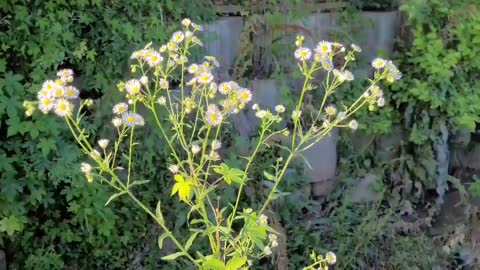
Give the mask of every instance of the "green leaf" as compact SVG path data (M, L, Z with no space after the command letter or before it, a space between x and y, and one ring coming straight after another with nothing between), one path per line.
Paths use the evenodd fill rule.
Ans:
M212 257L208 259L203 263L203 267L210 270L225 270L225 266L223 263L223 262L216 258Z
M167 233L163 233L160 237L159 235L158 242L159 249L162 249L163 247L163 243L166 237L168 237L168 234Z
M177 252L163 257L160 259L165 260L174 260L179 257L182 256L186 255L185 254L184 252Z
M49 151L55 150L57 149L55 140L51 138L40 138L40 141L37 147L37 148L41 149L43 155L46 156L51 152Z
M241 184L243 184L243 178L245 174L242 170L235 168L230 168L227 164L223 163L218 166L214 168L214 171L222 176L226 183L231 184L232 181Z
M123 191L112 195L107 201L105 204L106 207L111 201L120 196L126 193L127 192Z
M137 185L142 185L147 183L151 181L149 180L142 180L140 181L135 181L130 184L130 187Z
M188 251L191 246L193 243L193 242L198 235L201 231L197 231L195 232L190 236L185 245L185 250Z
M161 201L158 201L156 208L156 215L160 222L164 223L164 220L163 215L161 209Z
M264 170L264 174L265 178L271 181L275 181L274 182L276 181L276 177L270 174L265 171Z
M8 217L4 217L0 222L0 231L2 232L6 232L9 236L13 235L15 231L19 231L19 232L23 230L24 226L23 222L15 216L11 215L13 216Z
M227 262L226 269L229 270L236 270L243 266L247 261L247 258L243 257L235 257L233 258Z

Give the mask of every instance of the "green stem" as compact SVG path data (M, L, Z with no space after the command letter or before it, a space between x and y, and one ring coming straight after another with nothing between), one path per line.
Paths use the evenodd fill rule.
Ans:
M256 146L256 147L254 151L250 157L244 171L244 175L242 179L242 182L238 191L236 200L232 213L231 217L229 218L228 227L230 229L232 225L239 203L243 189L244 184L243 182L246 180L248 171L254 159L262 144L264 135L265 135L266 130L267 129L262 127L262 129L259 141Z
M165 232L174 243L180 250L180 251L184 253L187 258L195 264L195 266L200 267L200 266L196 261L187 251L183 246L176 238L173 234L159 218L145 205L134 196L131 192L131 191L126 189L127 194L131 197L133 201L137 203L148 215L150 215Z

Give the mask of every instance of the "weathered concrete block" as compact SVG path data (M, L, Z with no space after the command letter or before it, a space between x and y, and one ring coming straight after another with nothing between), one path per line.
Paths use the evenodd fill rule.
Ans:
M243 30L243 17L225 17L204 26L207 37L204 40L206 54L216 57L222 67L216 70L217 74L213 74L220 80L227 80L230 76L229 71L233 68L234 60L238 53L240 35Z

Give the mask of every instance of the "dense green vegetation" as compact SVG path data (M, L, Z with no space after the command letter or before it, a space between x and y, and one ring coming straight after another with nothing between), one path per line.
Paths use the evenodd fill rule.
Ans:
M308 255L311 250L322 252L333 250L339 257L337 269L431 269L438 266L446 270L468 262L473 266L479 259L469 242L475 235L477 209L470 203L479 193L480 181L472 176L477 168L470 168L467 174L455 175L448 158L453 141L460 134L476 135L480 114L479 74L480 70L480 5L477 0L408 0L400 8L407 18L405 41L399 41L396 46L395 59L403 73L402 81L387 96L387 107L375 112L361 111L360 126L371 145L360 147L350 134L342 134L339 167L341 183L320 203L307 196L292 196L309 184L299 167L288 174L282 189L293 194L276 204L279 226L289 240L287 245L281 245L280 252L274 266L295 269L308 264ZM14 269L123 269L143 266L147 269L162 269L166 263L160 261L156 239L160 233L146 216L127 200L119 199L109 206L104 205L112 193L100 185L88 185L80 171L81 153L67 134L66 129L54 118L25 117L22 101L33 97L46 77L63 67L73 68L83 98L103 99L102 105L118 101L116 84L128 71L128 55L148 42L161 43L178 27L177 21L185 17L204 22L214 18L211 1L168 0L150 1L60 1L23 1L9 0L0 3L0 247L6 254L8 266ZM143 199L154 205L157 197L169 195L171 178L165 172L166 155L157 135L147 130L147 138L135 158L143 178L151 180L150 186L138 191ZM447 194L453 191L460 193L465 226L433 233L432 224L441 219L442 205ZM369 203L354 203L349 199L359 180L370 172L377 176L371 188L377 196ZM177 218L176 212L189 211L173 200L163 209L171 209L165 217L172 229L177 230L187 221ZM377 1L366 6L365 1L351 0L353 6L370 10L389 10L396 7L388 1ZM260 176L265 166L275 160L278 153L267 151L257 160L254 168ZM267 11L267 25L284 24L283 13ZM110 132L98 118L88 128L100 137ZM242 149L249 143L242 138L224 134L234 149ZM359 91L355 85L341 93L347 100ZM91 108L98 115L109 115L111 106ZM468 139L462 147L475 148L476 141ZM360 13L349 9L346 17L356 18ZM246 199L253 204L259 194L251 193ZM247 20L259 15L253 12L244 15ZM273 44L272 48L284 53L284 47ZM298 1L285 1L298 9ZM238 157L231 155L230 164L237 162ZM466 256L463 250L471 250L474 255ZM304 16L307 12L303 10L294 16ZM273 77L283 77L274 72ZM387 143L393 137L394 143Z

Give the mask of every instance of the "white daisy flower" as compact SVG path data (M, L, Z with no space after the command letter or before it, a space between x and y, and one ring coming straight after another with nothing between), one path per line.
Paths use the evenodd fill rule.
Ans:
M345 73L337 69L333 69L333 73L336 78L341 82L345 81L346 80L346 76Z
M143 126L144 124L144 120L142 116L136 113L132 112L129 111L129 112L124 113L122 117L123 121L123 123L127 126L131 127L138 126Z
M358 122L355 120L351 120L348 125L352 130L356 130L358 127Z
M73 76L62 76L61 78L60 76L60 80L63 85L67 85L65 84L69 83L73 82Z
M54 99L49 97L44 97L39 100L39 107L40 111L41 111L45 114L47 113L54 107L55 103Z
M213 160L219 160L220 158L219 154L217 154L219 153L213 150L211 150L209 154L209 157Z
M222 122L223 118L223 116L218 108L215 104L210 104L206 112L206 120L208 124L213 126L217 126Z
M112 120L112 124L116 127L118 127L116 128L120 127L123 123L122 119L118 118L113 118Z
M293 111L291 116L293 120L297 120L301 117L302 111L298 110L295 110Z
M265 110L258 110L255 115L257 116L255 117L261 118L261 119L265 117L267 115L267 111Z
M212 74L208 72L205 72L201 74L197 77L197 82L203 84L208 84L213 80L213 76Z
M162 53L166 52L167 50L167 46L166 45L162 45L159 49L159 52Z
M223 82L218 86L218 90L221 94L226 95L232 90L232 83L230 82Z
M84 174L88 174L91 173L92 167L90 164L83 162L81 164L80 170L81 168L81 172L86 173Z
M157 100L157 102L161 105L166 105L166 98L164 96L160 96Z
M164 58L160 55L161 54L155 51L152 51L148 56L146 60L148 64L152 67L154 67L158 65L163 59Z
M346 69L343 73L345 77L346 80L349 81L353 81L354 79L354 75L352 74L353 73L347 70Z
M184 33L180 31L176 31L178 32L173 33L171 40L175 43L181 43L184 39Z
M372 64L371 62L373 68L377 69L377 70L382 68L386 66L386 61L384 59L380 58L375 58L372 62Z
M325 110L326 114L330 116L331 116L335 115L337 111L336 108L332 105L330 105L326 107Z
M378 97L382 97L383 95L383 93L381 89L376 85L372 85L370 88L370 91L373 96Z
M383 107L385 104L385 99L382 97L381 97L377 100L377 104L379 107Z
M141 84L139 80L135 79L134 79L127 81L125 84L126 91L131 95L135 95L140 93L141 88Z
M178 50L178 46L177 43L171 41L167 43L166 46L168 51L176 51Z
M357 52L361 52L362 51L360 47L356 44L352 43L351 46L353 50Z
M115 105L114 105L113 109L113 113L115 114L119 114L119 115L124 113L128 111L128 104L125 103L125 102L121 102L119 103Z
M78 98L79 94L79 90L77 89L73 86L66 86L64 89L64 96L68 99L74 99Z
M43 98L49 97L53 97L52 92L47 90L43 88L37 93L37 99L39 99L39 100Z
M184 18L181 22L181 24L187 27L191 24L191 20L187 18Z
M238 97L241 102L245 104L246 103L250 102L252 98L252 94L250 90L244 88L238 92Z
M168 89L169 87L169 83L166 79L162 78L159 81L159 85L160 89Z
M188 68L188 72L191 74L195 74L199 69L198 65L196 64L191 64Z
M173 174L177 174L179 171L179 167L177 165L173 164L174 165L170 165L168 168Z
M201 147L199 145L195 144L193 146L192 144L191 150L194 155L198 153L199 151L200 153Z
M331 71L334 67L332 60L328 58L322 58L321 61L320 61L323 68L328 71Z
M71 103L63 99L59 99L55 102L54 111L58 116L64 117L71 113L72 107Z
M285 111L285 107L282 105L276 105L275 107L275 111L278 113L283 113Z
M256 103L252 105L252 109L254 110L258 110L259 109L259 105Z
M390 68L389 72L389 76L395 81L401 79L402 75L400 71L396 68Z
M325 256L325 261L330 265L332 265L336 263L336 255L332 252L327 252Z
M108 146L109 142L109 140L107 139L101 139L99 140L98 141L98 145L103 149L104 149Z
M58 77L66 77L73 76L74 74L73 70L71 69L62 69L58 71L57 74Z
M62 85L56 84L55 84L53 89L52 92L53 96L56 98L62 98L64 95L64 87Z
M258 223L261 225L267 225L268 223L268 216L267 216L263 214L261 214L258 219Z
M331 43L327 41L322 41L320 42L319 42L315 49L315 51L316 53L324 55L330 53L332 49L331 47Z
M44 82L42 86L42 89L47 90L45 91L49 92L53 93L54 85L55 87L55 82L51 80L48 80Z
M303 47L296 49L294 54L296 59L303 61L304 61L308 60L311 56L311 50L307 48Z
M218 140L213 140L212 143L212 150L217 150L221 148L221 142Z
M141 76L140 80L139 80L142 85L147 85L148 83L148 77L144 75L142 76Z

